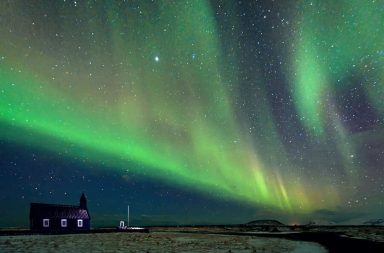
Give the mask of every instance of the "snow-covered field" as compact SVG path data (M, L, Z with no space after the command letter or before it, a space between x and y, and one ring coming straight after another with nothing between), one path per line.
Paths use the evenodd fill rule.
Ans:
M222 235L196 234L165 232L154 232L149 234L137 233L105 233L83 234L55 235L9 236L0 236L0 252L61 252L65 253L76 252L224 252L239 252L243 253L250 252L270 252L275 253L279 252L310 253L314 253L327 252L325 248L317 243L294 241L276 238L260 238L248 236Z

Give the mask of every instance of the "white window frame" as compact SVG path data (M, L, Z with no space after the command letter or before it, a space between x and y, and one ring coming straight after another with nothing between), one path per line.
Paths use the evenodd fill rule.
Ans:
M61 227L67 227L68 223L67 224L67 219L61 219Z
M43 226L44 228L48 228L50 224L50 220L48 219L43 219Z
M77 222L77 227L83 227L83 220L82 219L78 219Z

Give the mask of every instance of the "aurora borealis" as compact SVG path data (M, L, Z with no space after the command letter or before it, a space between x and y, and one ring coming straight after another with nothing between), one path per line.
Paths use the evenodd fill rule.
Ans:
M87 192L90 207L110 222L123 214L127 203L137 206L137 213L153 217L166 214L175 216L166 221L178 223L209 221L204 215L225 211L222 219L216 217L212 222L233 222L274 215L286 222L301 221L314 218L339 220L373 218L384 211L384 130L383 125L384 3L377 1L298 1L277 3L273 1L79 1L1 1L0 6L0 92L1 198L9 207L0 207L1 224L10 225L2 218L13 219L9 209L27 208L31 201L66 202L77 201L81 191ZM199 209L188 211L194 203L199 203ZM243 214L233 218L228 214L235 211ZM332 217L318 215L332 213Z

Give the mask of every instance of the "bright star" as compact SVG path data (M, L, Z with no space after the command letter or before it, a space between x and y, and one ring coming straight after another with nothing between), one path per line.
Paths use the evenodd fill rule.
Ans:
M154 56L156 57L154 58L156 62L159 62L159 57L158 56Z

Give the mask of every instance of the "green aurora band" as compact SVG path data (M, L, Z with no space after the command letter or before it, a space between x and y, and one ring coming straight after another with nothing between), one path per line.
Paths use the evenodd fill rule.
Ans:
M349 88L347 79L352 74L363 79L362 82L369 96L379 112L384 113L383 94L382 76L384 59L382 46L384 42L382 34L384 30L384 16L379 10L383 10L383 4L379 1L370 2L354 0L350 1L346 0L336 2L335 1L311 1L312 5L306 4L302 1L302 8L297 27L297 53L294 57L295 74L292 81L295 94L295 99L298 111L303 118L303 122L309 131L317 135L323 135L325 130L326 114L324 104L333 102L325 100L326 95L335 91ZM317 10L327 10L326 14ZM336 13L345 13L340 16Z
M296 175L264 162L259 152L264 141L251 140L241 114L235 110L231 96L236 88L229 85L238 75L222 52L213 12L207 1L178 1L172 5L159 0L157 14L153 15L151 4L142 3L140 10L122 9L110 1L107 12L84 5L71 13L64 8L57 11L66 17L59 34L46 35L42 27L31 28L29 17L19 17L21 25L12 32L1 30L1 34L8 34L8 40L0 41L0 53L6 57L0 63L0 138L21 143L27 143L72 157L79 157L125 173L127 170L221 198L228 198L252 204L274 207L287 211L305 212L324 207L332 208L340 203L340 197L333 185L325 180L317 184L298 179ZM343 89L332 84L352 67L351 59L355 59L362 72L366 63L360 60L361 55L378 50L376 44L366 43L361 52L355 52L348 45L366 40L384 42L379 36L383 29L384 19L375 10L375 5L356 1L341 1L338 7L347 9L357 20L358 26L336 25L304 6L297 18L298 33L296 54L292 56L296 75L292 79L292 87L298 112L303 119L303 123L314 139L324 140L327 110L323 96L332 89ZM286 168L294 169L294 164L290 164L271 118L270 105L261 98L257 101L260 131L271 136L268 149L276 151L272 154L277 160L286 162ZM347 158L354 144L339 144L338 149L345 158L344 168L350 173L350 183L355 182L356 170ZM367 92L380 111L384 113L384 107L378 94L383 94L383 86L367 87ZM332 133L343 143L348 143L345 129L335 117L335 129ZM19 7L0 3L1 11L10 13ZM85 16L81 28L70 22L80 16ZM318 9L333 6L331 1L318 1ZM374 33L369 27L378 20L382 21ZM382 77L382 62L378 62L376 75ZM58 50L44 50L52 45ZM16 22L10 17L3 22ZM324 204L319 202L319 198L327 200ZM325 41L320 46L316 41ZM330 36L327 30L335 35Z
M343 167L351 185L356 185L358 178L358 167L351 162L350 155L356 153L356 148L353 142L348 136L347 131L342 123L338 113L334 108L338 98L331 94L350 89L351 78L361 80L361 84L378 114L384 115L383 94L383 72L384 60L382 46L384 42L384 16L381 11L384 7L380 1L369 2L356 0L330 1L322 1L318 0L307 4L302 0L300 16L298 22L296 44L297 42L296 54L293 58L294 71L290 70L294 75L291 82L293 87L296 106L298 112L307 131L320 141L326 143L327 136L334 135L338 151L343 159ZM327 10L326 12L318 10Z

